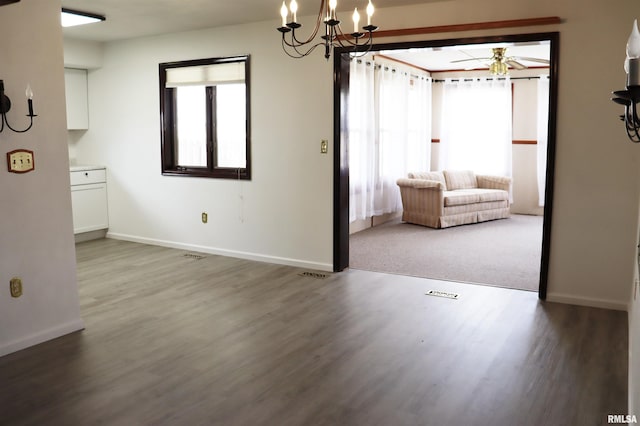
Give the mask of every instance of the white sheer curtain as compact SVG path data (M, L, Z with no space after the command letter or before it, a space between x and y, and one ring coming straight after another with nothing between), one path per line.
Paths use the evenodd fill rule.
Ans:
M512 175L512 94L510 79L490 79L482 78L469 81L446 79L444 83L439 162L440 169L470 170L480 174Z
M348 101L350 204L350 221L398 211L402 208L400 193L396 183L397 178L406 176L409 171L428 170L430 162L431 124L431 80L426 77L413 75L405 70L399 70L387 65L382 66L366 60L352 60L350 72L350 91Z
M367 213L373 209L378 167L376 154L378 147L375 132L376 128L374 94L374 63L362 60L352 60L350 66L349 96L347 101L349 142L348 143L350 194L350 221L366 217Z
M547 165L548 127L549 97L549 76L543 75L538 79L537 94L537 175L539 202L539 206L544 206L545 202L546 171Z

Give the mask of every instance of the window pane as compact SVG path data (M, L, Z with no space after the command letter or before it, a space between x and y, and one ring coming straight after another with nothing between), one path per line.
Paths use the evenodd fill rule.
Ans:
M246 168L246 95L245 84L225 84L216 86L217 100L217 157L216 166L226 168Z
M206 100L206 90L204 86L184 86L176 88L176 143L177 165L185 167L207 167Z

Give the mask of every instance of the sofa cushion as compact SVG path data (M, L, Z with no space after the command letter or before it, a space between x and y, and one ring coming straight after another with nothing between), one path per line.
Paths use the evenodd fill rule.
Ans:
M444 196L444 206L447 207L462 205L473 204L478 203L480 200L479 194L475 192L471 191L463 190L458 190L454 191L447 191L443 194Z
M475 175L473 171L466 170L462 171L452 171L446 170L442 172L446 181L446 188L451 191L461 189L468 189L477 188L477 183Z
M474 189L469 189L450 191L444 192L444 206L449 207L470 204L499 201L508 201L509 197L508 192L501 190L484 189L476 188Z
M494 189L479 189L478 194L481 202L502 201L509 201L509 195L507 191Z
M411 172L407 174L410 179L417 179L430 180L440 182L447 190L446 182L444 177L443 172L437 171L432 172Z

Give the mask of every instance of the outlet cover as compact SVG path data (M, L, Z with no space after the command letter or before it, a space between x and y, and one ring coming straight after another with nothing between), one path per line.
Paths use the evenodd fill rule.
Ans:
M12 297L17 298L21 296L22 294L22 282L20 278L12 278L10 282L10 292Z

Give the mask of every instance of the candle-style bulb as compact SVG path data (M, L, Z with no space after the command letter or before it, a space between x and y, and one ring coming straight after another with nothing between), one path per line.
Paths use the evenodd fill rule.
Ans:
M337 0L329 0L329 10L330 18L335 19L336 17Z
M282 6L280 10L280 12L282 19L282 26L285 27L287 22L286 22L288 14L288 9L284 1L283 0Z
M359 24L360 16L356 7L354 10L353 17L354 29L354 33L357 33L359 28Z
M25 94L28 99L31 100L33 99L33 95L34 95L32 90L30 84L28 84L25 91Z
M368 19L367 20L367 25L371 25L371 19L373 15L375 10L371 0L369 0L366 10Z
M637 20L638 19L634 20L632 31L627 42L626 48L627 58L640 58L640 32L638 28Z
M298 5L296 1L297 0L291 0L289 8L292 14L293 18L292 22L297 22L297 15Z

